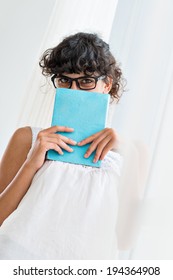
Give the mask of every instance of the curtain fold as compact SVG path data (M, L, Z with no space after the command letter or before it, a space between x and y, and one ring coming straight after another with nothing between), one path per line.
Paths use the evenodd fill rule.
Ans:
M66 0L57 0L54 7L45 35L42 42L38 56L38 60L36 63L23 100L23 104L18 122L18 126L28 125L33 126L46 127L50 126L53 107L54 93L54 89L47 78L42 77L41 72L38 66L38 62L41 55L45 50L58 44L64 37L77 32L97 32L104 40L108 41L109 39L111 29L118 0L111 0L108 2L105 0L97 0L93 1L77 0L70 1Z

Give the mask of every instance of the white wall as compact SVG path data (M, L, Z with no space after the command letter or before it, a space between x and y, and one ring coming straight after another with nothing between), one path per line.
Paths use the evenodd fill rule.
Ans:
M1 86L0 97L0 157L12 132L15 130L21 108L22 100L26 90L27 83L31 74L33 67L38 56L40 45L46 30L51 15L55 0L14 0L0 0L0 37L1 41L0 46L0 82Z

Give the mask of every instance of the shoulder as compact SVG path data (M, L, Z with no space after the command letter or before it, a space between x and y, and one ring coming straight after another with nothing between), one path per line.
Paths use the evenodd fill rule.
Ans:
M11 138L7 147L6 151L9 151L9 149L12 153L12 150L15 150L15 154L17 152L19 152L19 150L26 150L26 152L31 148L32 140L32 132L30 127L28 126L24 127L22 127L17 129L13 134Z
M28 126L24 127L22 127L17 129L13 134L11 138L7 147L8 150L9 148L11 152L13 148L17 152L21 151L22 152L26 151L26 153L27 153L31 147L32 141L32 131L30 127Z
M31 147L33 143L31 142L35 142L37 136L40 131L42 131L42 128L38 127L33 127L25 126L27 127L22 127L17 129L12 136L11 140L15 143L17 144L18 142L20 145L21 141L24 145Z
M11 140L13 140L13 142L17 142L21 141L23 142L30 143L32 140L32 134L31 127L27 126L26 127L22 127L17 129L13 134Z

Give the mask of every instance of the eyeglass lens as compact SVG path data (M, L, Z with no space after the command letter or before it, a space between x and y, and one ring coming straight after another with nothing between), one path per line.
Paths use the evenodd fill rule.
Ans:
M71 88L72 84L72 82L76 82L77 87L81 88L79 89L84 89L84 90L88 89L92 89L96 87L96 79L91 77L84 77L73 79L66 77L56 77L54 81L56 87L63 88Z

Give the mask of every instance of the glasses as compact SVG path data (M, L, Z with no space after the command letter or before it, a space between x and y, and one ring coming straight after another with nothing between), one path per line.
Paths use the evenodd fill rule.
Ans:
M72 78L62 75L57 76L57 74L56 74L51 77L51 81L52 81L55 88L66 88L70 89L72 85L73 81L75 81L76 85L79 89L86 90L90 90L96 88L96 87L98 80L102 80L106 77L104 76L99 76L95 77L85 76L77 78Z

